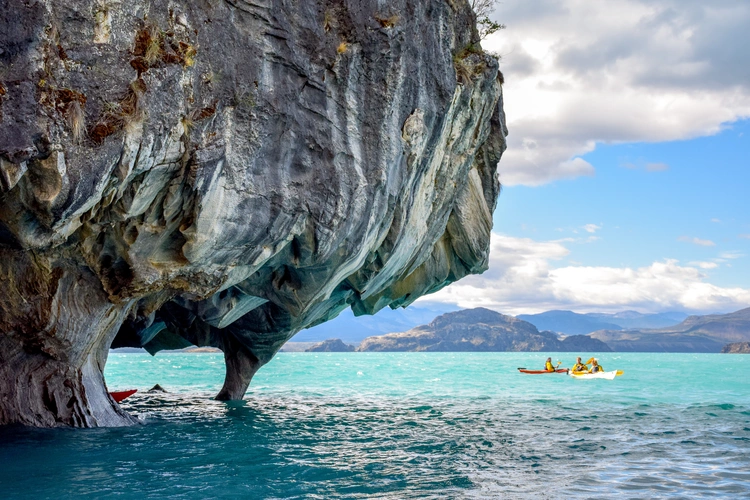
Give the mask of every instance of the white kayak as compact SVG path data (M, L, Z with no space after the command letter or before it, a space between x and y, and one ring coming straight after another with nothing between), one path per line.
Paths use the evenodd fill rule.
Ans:
M613 371L590 373L575 373L570 370L569 375L575 378L584 379L602 379L613 380L617 376L622 374L622 371Z

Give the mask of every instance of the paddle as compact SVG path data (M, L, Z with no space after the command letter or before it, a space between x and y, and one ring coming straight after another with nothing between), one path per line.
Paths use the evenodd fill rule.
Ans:
M559 368L562 362L559 359L556 368L556 373ZM565 371L565 373L569 373L570 369L568 368L566 368Z
M623 370L617 370L616 375L616 376L620 376L624 374Z

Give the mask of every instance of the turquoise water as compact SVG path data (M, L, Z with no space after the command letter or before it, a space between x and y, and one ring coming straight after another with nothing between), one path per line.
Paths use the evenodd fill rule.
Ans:
M0 429L0 488L3 498L506 498L556 497L649 498L750 497L750 356L709 354L601 354L599 358L606 370L621 369L626 373L614 380L576 380L564 375L521 375L515 367L539 368L547 356L533 353L281 353L257 374L244 402L223 403L211 400L223 383L223 357L217 354L160 354L155 357L144 354L111 354L105 374L111 391L137 387L140 391L122 404L145 423L131 428L75 430ZM157 382L170 392L166 394L144 393ZM568 354L552 355L569 366L574 358Z

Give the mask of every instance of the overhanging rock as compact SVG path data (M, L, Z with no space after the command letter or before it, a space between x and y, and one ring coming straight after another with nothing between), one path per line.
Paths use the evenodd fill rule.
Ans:
M128 424L133 421L108 397L102 374L109 346L145 346L150 352L192 344L220 347L227 359L227 377L219 399L242 398L253 374L297 331L330 319L346 308L369 315L386 306L401 307L466 275L486 270L493 209L500 189L495 167L506 145L498 62L479 48L473 15L465 0L363 0L170 2L159 0L114 3L77 0L20 3L3 0L0 4L0 333L0 424L95 426Z

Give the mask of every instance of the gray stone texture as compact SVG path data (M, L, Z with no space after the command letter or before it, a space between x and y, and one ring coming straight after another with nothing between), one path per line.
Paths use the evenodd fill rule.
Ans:
M107 395L102 373L109 346L142 346L151 352L194 345L219 347L226 354L227 377L219 399L242 398L254 373L298 330L326 321L349 306L358 314L371 314L386 306L401 307L466 275L486 270L493 209L500 189L495 167L506 145L500 74L495 60L479 50L473 15L465 0L196 0L188 2L92 0L23 1L0 0L0 305L0 424L93 426L126 425L133 422Z

